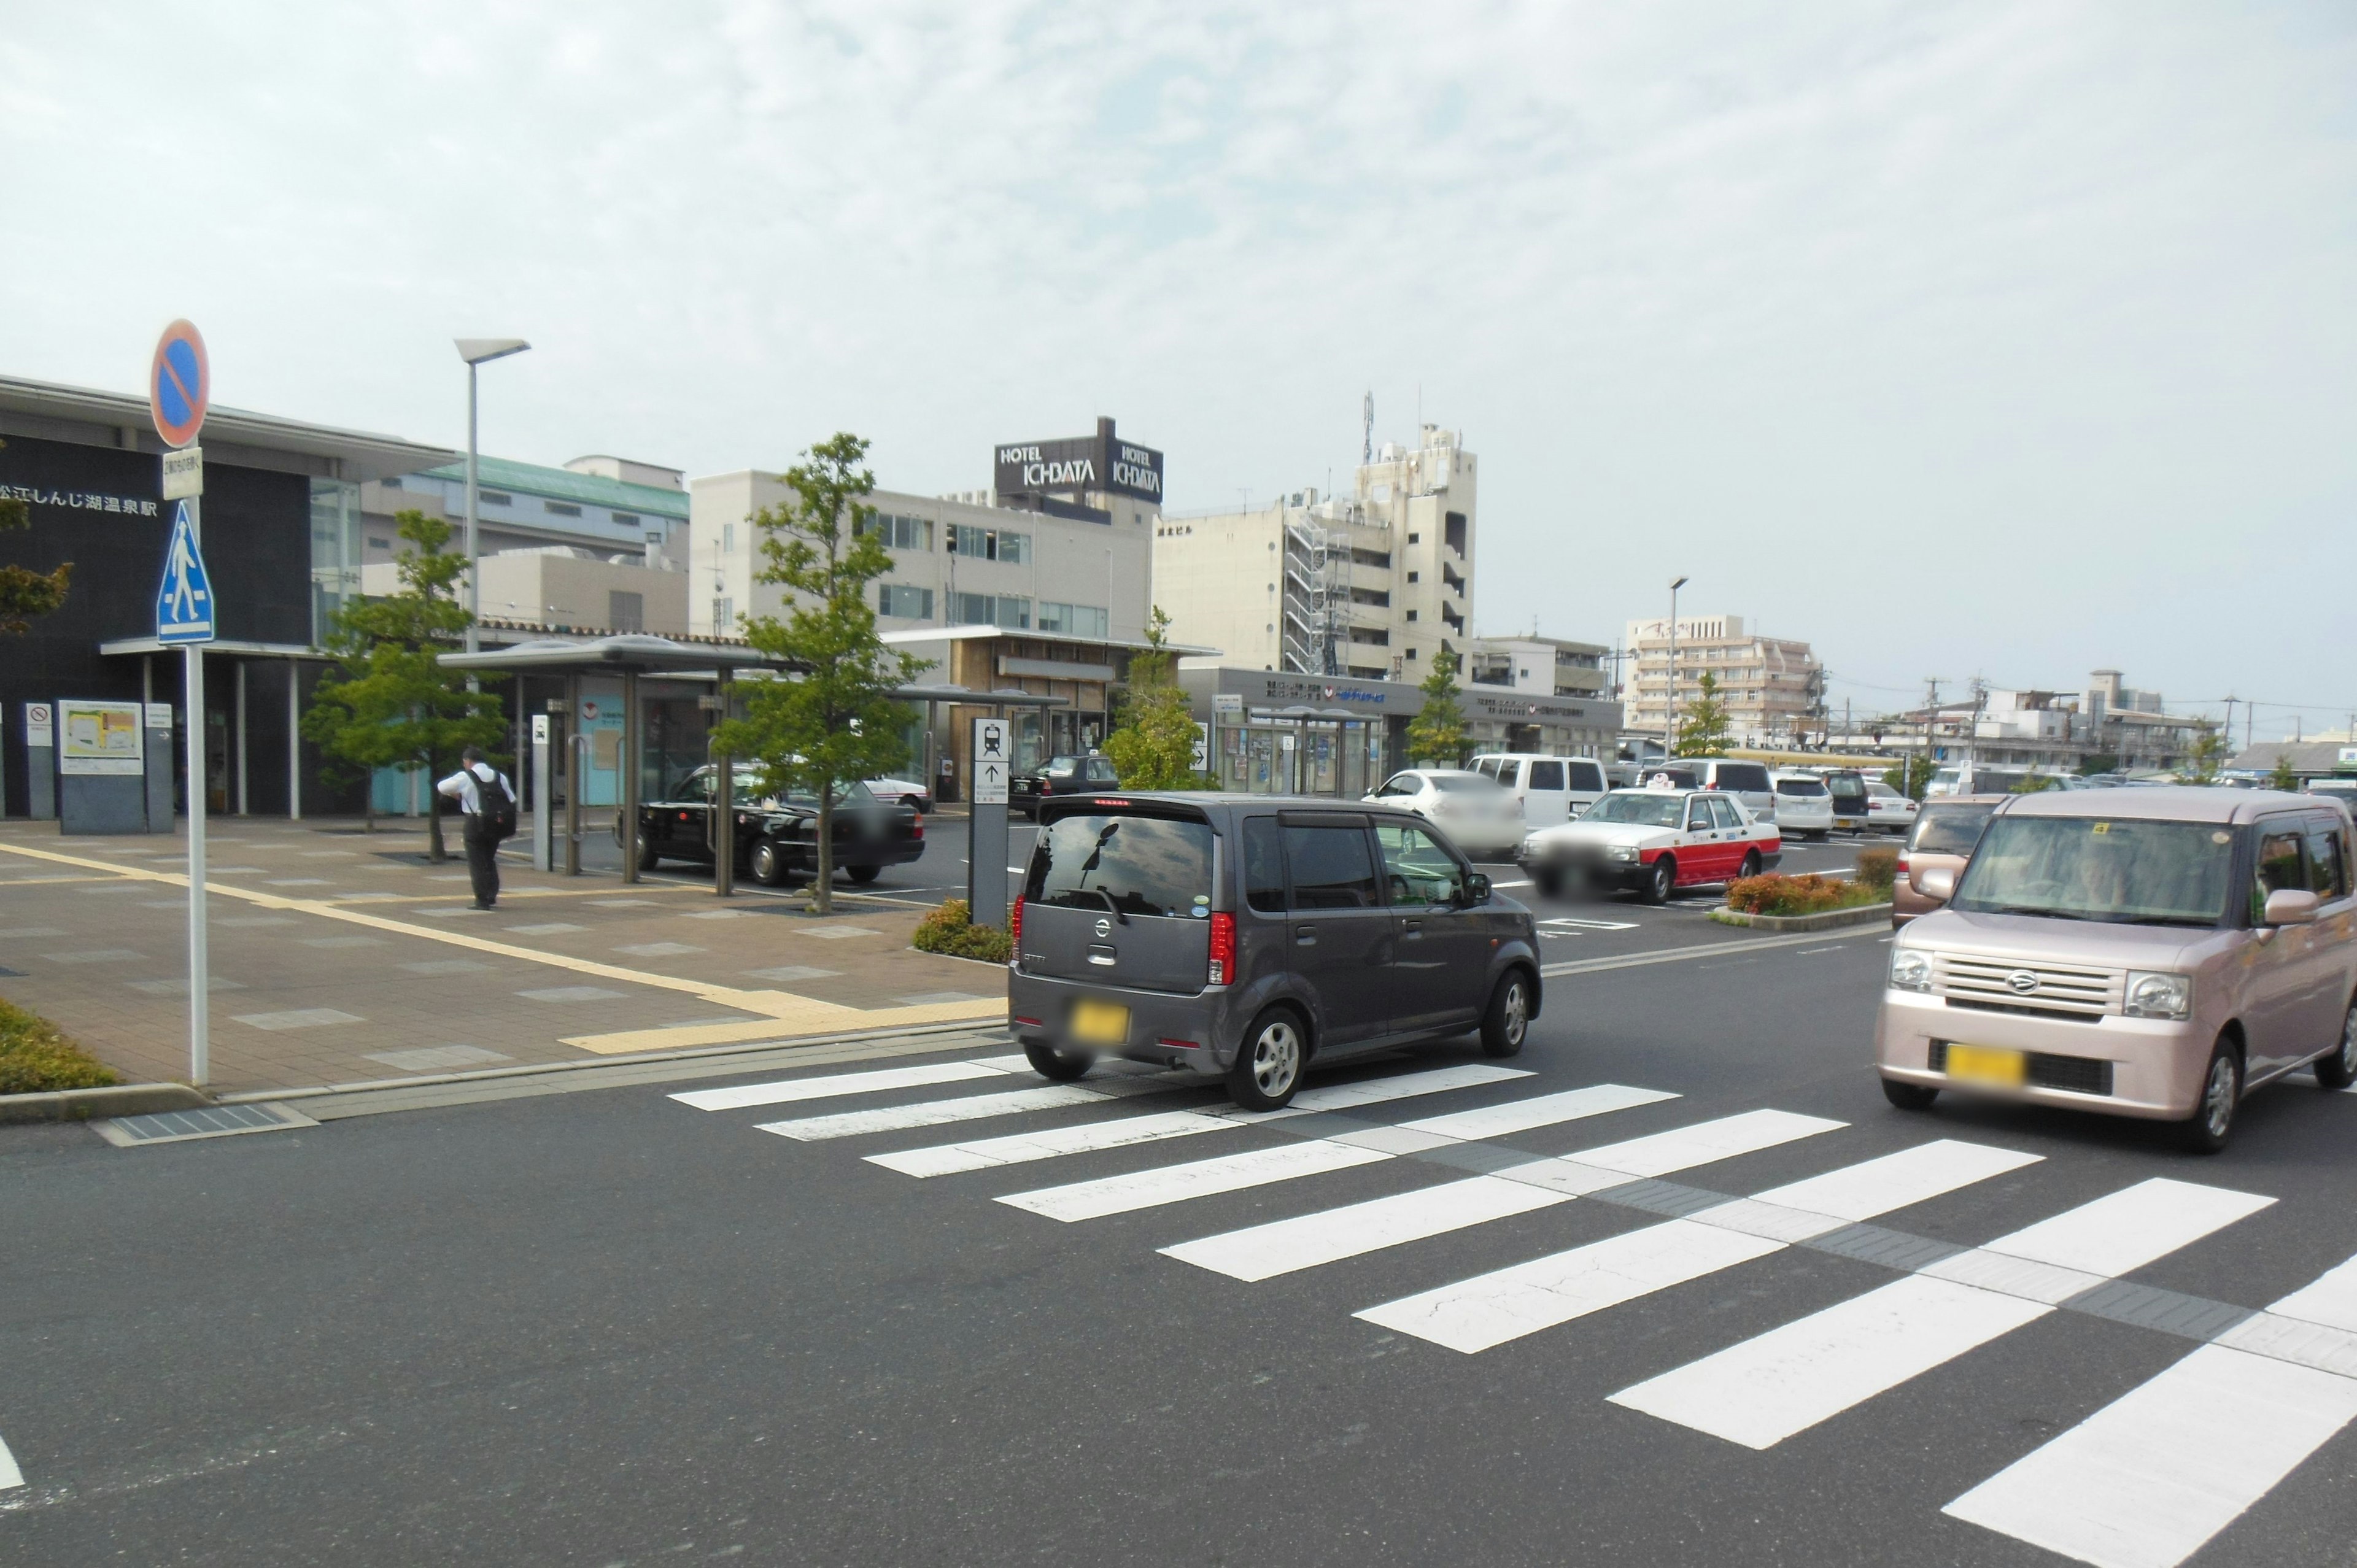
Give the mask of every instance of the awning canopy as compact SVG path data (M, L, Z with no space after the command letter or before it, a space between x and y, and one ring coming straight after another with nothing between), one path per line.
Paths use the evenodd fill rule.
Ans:
M755 650L739 646L681 643L654 634L629 633L585 640L542 639L475 653L453 652L437 655L437 662L451 669L496 672L588 672L630 671L640 673L716 673L720 669L789 668Z

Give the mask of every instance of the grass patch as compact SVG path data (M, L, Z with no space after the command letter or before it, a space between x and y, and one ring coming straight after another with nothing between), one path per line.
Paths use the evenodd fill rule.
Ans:
M1888 880L1878 886L1866 880L1851 881L1813 874L1800 875L1771 874L1737 880L1728 888L1727 908L1734 911L1773 917L1812 915L1884 902L1890 896Z
M0 999L0 1094L31 1093L112 1086L121 1081L116 1074L58 1030L48 1020Z
M920 950L1004 964L1011 957L1012 948L1008 931L996 927L971 924L969 905L965 900L951 898L923 918L913 931L912 945Z

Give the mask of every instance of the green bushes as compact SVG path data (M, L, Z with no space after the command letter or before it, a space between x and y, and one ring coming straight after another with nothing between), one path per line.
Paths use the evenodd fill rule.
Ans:
M1860 884L1887 896L1894 885L1896 877L1898 853L1894 848L1878 847L1862 850L1858 854L1856 869L1856 880Z
M30 1093L112 1086L120 1081L117 1075L57 1030L48 1020L0 1000L0 1094Z
M1008 933L1001 928L971 924L968 902L951 898L921 919L913 932L912 945L920 950L994 962L1007 962L1012 950Z
M1889 884L1878 888L1867 884L1813 874L1801 875L1770 874L1736 880L1728 888L1727 908L1734 911L1772 917L1811 915L1880 902L1888 897Z

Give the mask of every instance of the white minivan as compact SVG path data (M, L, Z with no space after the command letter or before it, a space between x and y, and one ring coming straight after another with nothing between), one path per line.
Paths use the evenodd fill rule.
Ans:
M1521 801L1526 824L1531 830L1555 825L1577 818L1611 787L1599 763L1590 758L1549 757L1534 754L1491 754L1474 758L1469 767L1493 780Z
M1835 816L1833 798L1825 783L1813 773L1793 769L1778 769L1773 776L1773 786L1777 798L1776 819L1785 836L1824 841L1834 829Z

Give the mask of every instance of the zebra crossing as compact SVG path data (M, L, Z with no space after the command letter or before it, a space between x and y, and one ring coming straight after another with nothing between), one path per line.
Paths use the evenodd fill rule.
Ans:
M1074 1083L1041 1084L1019 1054L823 1075L677 1093L672 1100L705 1112L813 1104L813 1112L754 1125L792 1143L823 1144L1094 1109L1111 1115L861 1153L878 1169L927 1182L1160 1144L1262 1129L1283 1137L1209 1155L988 1195L996 1204L1069 1225L1160 1210L1180 1218L1194 1200L1261 1188L1303 1195L1302 1210L1269 1221L1169 1241L1157 1251L1189 1268L1251 1285L1379 1254L1412 1256L1415 1245L1583 1200L1645 1212L1654 1222L1354 1310L1356 1321L1472 1357L1800 1248L1874 1262L1898 1275L1885 1284L1622 1387L1605 1398L1614 1408L1763 1453L2061 1311L2088 1313L2174 1333L2195 1346L2181 1360L1944 1505L1948 1517L2106 1568L2173 1568L2272 1491L2357 1417L2357 1258L2258 1312L2136 1285L2124 1277L2267 1212L2276 1197L2167 1176L2134 1182L1972 1247L1932 1241L1882 1224L1912 1208L2039 1166L2042 1155L1941 1136L1738 1197L1676 1179L1745 1155L1837 1147L1844 1122L1770 1108L1695 1118L1637 1136L1586 1138L1570 1154L1536 1157L1498 1141L1674 1103L1675 1093L1609 1081L1533 1093L1534 1072L1490 1063L1422 1068L1305 1089L1285 1111L1254 1114L1208 1101L1212 1090L1192 1073L1118 1068ZM1373 1197L1318 1204L1320 1178L1383 1165L1415 1173L1414 1185ZM1418 1117L1416 1101L1459 1092L1487 1102Z

